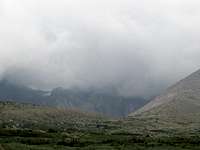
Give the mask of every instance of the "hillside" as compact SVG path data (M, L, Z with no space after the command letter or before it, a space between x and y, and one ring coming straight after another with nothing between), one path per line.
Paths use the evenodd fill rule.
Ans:
M160 120L171 123L176 123L181 126L193 126L200 123L200 117L199 119L200 111L200 70L199 70L182 80L177 83L171 87L167 89L168 90L153 100L137 111L129 115L130 117L143 118L155 118L158 120Z
M21 103L9 102L0 102L0 126L4 128L19 128L24 129L28 128L35 129L49 129L60 130L64 128L66 129L69 128L76 128L80 129L83 127L91 126L90 127L94 126L98 123L101 123L102 119L103 118L99 115L92 113L82 112L78 110L73 109L59 108L47 107Z

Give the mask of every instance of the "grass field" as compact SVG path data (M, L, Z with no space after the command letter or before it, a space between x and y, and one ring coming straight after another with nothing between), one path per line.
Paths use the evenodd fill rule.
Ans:
M198 124L191 126L184 124L177 124L151 118L140 119L136 118L129 118L118 120L114 120L93 114L79 112L75 110L60 110L53 108L47 108L23 104L7 103L0 103L0 150L200 150L200 128Z
M151 134L138 134L128 133L124 131L111 130L107 129L99 129L99 131L83 130L70 129L63 131L58 131L51 129L46 130L18 129L6 129L0 128L0 150L69 150L77 150L81 149L86 150L107 150L105 149L112 150L171 150L169 149L178 150L200 150L200 137L195 133L188 135L181 134L172 135L164 134L158 137L156 133L149 135ZM162 132L161 130L157 132Z

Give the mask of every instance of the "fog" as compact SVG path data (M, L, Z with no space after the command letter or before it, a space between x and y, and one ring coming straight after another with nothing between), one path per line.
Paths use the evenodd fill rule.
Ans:
M15 82L28 86L41 89L49 89L60 86L67 88L76 87L84 89L93 87L97 88L112 87L116 87L122 95L138 95L147 96L156 94L174 83L184 77L200 68L200 41L200 1L196 0L169 0L165 1L153 0L77 0L0 0L0 78L9 80Z

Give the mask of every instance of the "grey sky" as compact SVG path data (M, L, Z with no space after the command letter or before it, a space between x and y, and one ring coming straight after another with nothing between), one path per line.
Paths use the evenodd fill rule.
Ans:
M200 1L196 0L166 0L168 1L155 0L71 0L0 0L0 75L33 87L42 88L52 88L58 86L70 87L77 86L82 88L95 87L114 86L118 87L123 94L134 95L147 95L164 88L168 86L199 68L200 44Z

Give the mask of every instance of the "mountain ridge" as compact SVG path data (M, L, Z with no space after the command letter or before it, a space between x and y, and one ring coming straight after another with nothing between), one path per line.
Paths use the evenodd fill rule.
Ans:
M100 90L102 89L83 90L75 88L69 89L60 88L56 88L50 91L45 91L33 89L28 87L11 83L5 79L0 82L0 99L2 100L34 104L39 105L64 108L76 108L84 111L88 111L100 113L104 115L118 117L123 117L142 106L146 103L145 99L141 97L127 97L121 96L117 94L115 89L106 89Z

